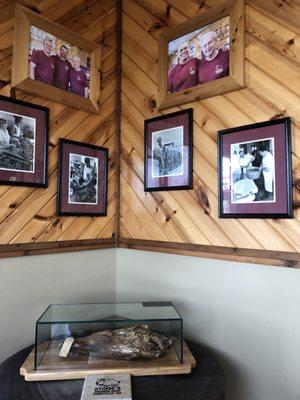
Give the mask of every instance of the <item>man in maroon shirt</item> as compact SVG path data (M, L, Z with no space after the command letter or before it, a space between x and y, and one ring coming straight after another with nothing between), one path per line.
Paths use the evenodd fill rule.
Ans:
M54 79L53 84L57 87L64 90L68 90L69 88L69 77L72 66L71 65L67 58L68 54L68 48L64 45L62 45L60 49L60 53L59 55L57 54L53 56L52 57L54 64Z
M40 81L47 84L53 85L54 69L54 64L51 56L50 56L52 49L52 42L50 38L46 37L43 42L43 50L33 50L30 58L29 67L29 78Z
M215 80L229 75L229 51L220 49L219 46L217 33L214 31L210 31L201 36L200 43L201 49L204 57L199 61L198 68L198 80L200 84Z
M181 90L195 86L197 86L198 82L197 73L198 62L199 60L195 58L190 58L190 50L188 42L183 42L178 48L177 52L178 58L178 63L169 71L168 80L168 92L170 93L177 92Z
M88 98L88 84L86 74L84 70L81 66L81 62L80 57L76 55L72 57L72 65L73 67L70 73L70 91L78 95Z

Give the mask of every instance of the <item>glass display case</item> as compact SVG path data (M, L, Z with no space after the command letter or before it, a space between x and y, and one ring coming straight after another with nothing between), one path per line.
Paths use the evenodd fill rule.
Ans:
M176 359L178 363L183 363L183 320L171 302L143 302L139 303L106 303L84 304L56 304L50 305L36 322L35 346L34 351L34 370L58 370L100 367L106 364L110 357L107 348L113 335L118 338L117 346L115 339L113 351L120 345L123 355L114 352L112 356L114 362L139 363L142 357L149 363L154 362L147 352L150 346L142 353L137 352L137 335L144 340L146 335L152 351L155 347L155 357L161 359ZM62 348L69 347L62 357ZM128 348L133 346L135 353L132 357L132 350ZM170 346L165 345L172 338Z

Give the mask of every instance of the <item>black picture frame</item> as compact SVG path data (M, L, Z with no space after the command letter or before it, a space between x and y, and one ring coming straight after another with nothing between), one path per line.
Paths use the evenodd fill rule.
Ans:
M57 194L57 215L62 216L107 216L107 196L108 174L108 148L103 147L61 138L59 140L59 156L58 171ZM90 159L88 167L86 159ZM90 170L85 174L84 169Z
M292 179L291 123L290 117L281 118L227 129L218 132L218 178L219 218L267 218L271 219L288 218L293 218ZM242 177L235 182L233 170L233 156L237 156L237 150L232 149L240 149L239 160L249 148L254 151L250 154L259 164L258 153L262 159L260 166L242 167L240 162L241 173L246 170L246 178ZM242 190L238 194L234 193L234 186L238 182L238 187L242 187L244 183L240 184L242 179L252 180L257 189L245 194L243 199ZM271 168L263 167L263 159L268 153L272 154L269 158ZM244 202L247 196L252 196L252 200ZM238 198L234 196L242 196L235 204L233 200ZM230 197L227 195L230 189ZM261 183L263 177L263 187Z
M158 191L181 190L193 189L193 108L183 110L149 119L144 121L144 192ZM157 143L160 138L160 142L154 150L153 142Z
M48 154L49 132L49 109L46 107L0 95L0 119L9 122L10 126L6 125L1 129L0 158L0 184L5 185L36 187L40 187L44 188L48 186ZM21 121L18 130L15 127L16 117L21 117ZM15 132L12 134L12 126Z

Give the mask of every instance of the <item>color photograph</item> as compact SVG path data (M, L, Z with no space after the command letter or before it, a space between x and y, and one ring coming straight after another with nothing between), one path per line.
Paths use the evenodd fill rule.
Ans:
M172 41L168 45L168 93L172 93L200 85L229 75L229 45L230 41L229 30L229 17L225 17L217 21L205 26Z
M76 46L62 40L32 25L30 27L29 69L29 78L45 83L86 98L89 98L90 70L90 65L91 59L89 53L80 49Z

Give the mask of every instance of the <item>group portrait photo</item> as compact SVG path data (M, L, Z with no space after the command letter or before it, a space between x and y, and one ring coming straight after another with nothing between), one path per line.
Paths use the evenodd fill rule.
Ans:
M30 30L29 65L28 75L30 79L36 80L75 94L85 98L89 98L90 92L90 67L91 59L89 53L67 42L36 27L31 25Z
M225 77L229 75L229 58L230 48L229 17L225 17L178 38L168 43L168 93L173 93Z

